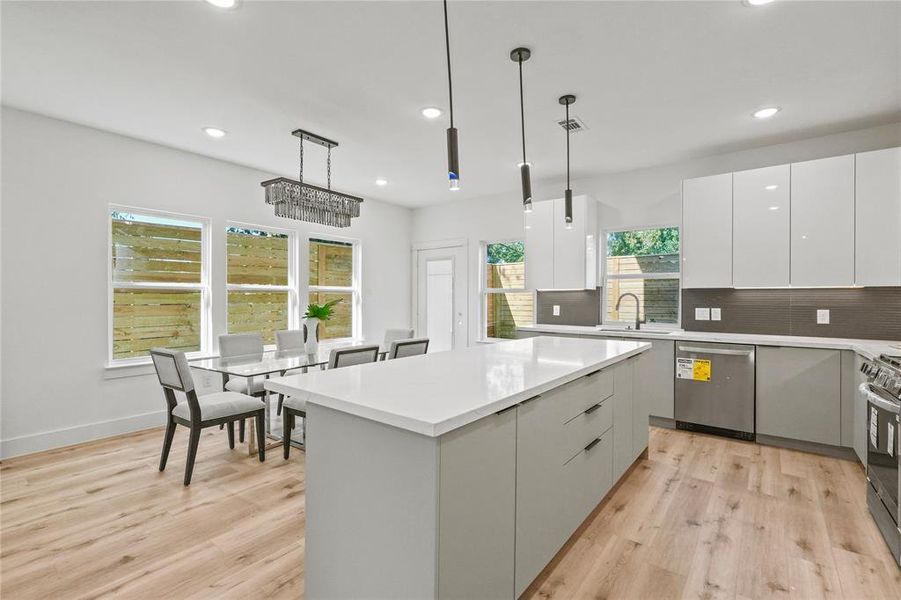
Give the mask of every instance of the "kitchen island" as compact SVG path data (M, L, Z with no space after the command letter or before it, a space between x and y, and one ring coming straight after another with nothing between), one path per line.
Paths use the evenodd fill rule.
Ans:
M270 380L265 385L271 391L304 398L307 404L305 590L310 598L384 597L401 598L518 598L647 446L648 412L633 394L633 359L651 347L645 342L536 337Z

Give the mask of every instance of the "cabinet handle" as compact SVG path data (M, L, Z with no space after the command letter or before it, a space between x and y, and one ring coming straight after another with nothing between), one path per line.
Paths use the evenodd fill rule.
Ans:
M595 439L587 445L584 449L585 453L589 451L602 440L601 439L600 437Z
M520 406L528 403L541 397L541 394L534 396L527 399L519 403Z
M598 409L603 405L605 401L601 401L585 410L583 413L587 415L592 413Z
M517 408L518 404L514 404L506 408L496 412L495 415L501 415L514 409Z
M585 375L586 378L591 377L605 369L601 368L603 369L599 369Z

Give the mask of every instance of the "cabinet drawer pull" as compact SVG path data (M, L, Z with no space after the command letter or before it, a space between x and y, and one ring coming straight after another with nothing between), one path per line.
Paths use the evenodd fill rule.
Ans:
M585 453L589 451L602 440L598 437L588 444L584 449Z
M602 401L585 410L583 413L587 415L592 413L604 405L604 401Z
M514 404L506 408L496 412L495 415L501 415L514 409L517 408L518 404Z
M586 378L591 377L604 370L603 368L594 371L585 375Z
M528 403L541 397L541 394L534 396L527 399L519 403L519 405L524 405Z

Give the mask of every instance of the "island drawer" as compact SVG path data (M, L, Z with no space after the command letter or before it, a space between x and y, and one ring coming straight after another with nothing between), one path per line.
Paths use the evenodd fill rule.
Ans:
M557 411L562 423L567 423L582 414L587 410L613 395L614 391L614 373L615 367L609 367L584 376L565 385L559 392Z
M564 462L569 460L594 440L610 429L613 422L613 398L609 397L592 405L564 424L562 432L562 457Z
M561 509L565 515L563 519L567 525L567 537L578 527L609 491L613 483L613 430L608 430L595 438L564 465L561 484L566 491Z

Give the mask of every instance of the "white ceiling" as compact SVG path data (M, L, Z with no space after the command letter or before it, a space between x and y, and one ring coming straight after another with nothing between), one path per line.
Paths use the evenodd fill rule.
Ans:
M517 71L508 54L518 44L533 48L533 59L524 65L528 148L536 182L563 175L564 133L556 124L563 111L556 98L564 92L579 96L572 110L590 129L572 137L574 179L901 120L901 2L778 2L755 9L734 0L715 2L451 2L450 9L456 119L460 137L463 190L455 195L446 190L445 118L427 122L418 112L423 106L447 107L442 11L438 2L244 2L235 10L220 10L198 0L178 2L4 2L2 8L2 99L5 104L294 177L298 149L290 131L299 126L338 140L333 184L338 189L413 207L518 189L519 129ZM749 117L753 110L774 103L784 108L774 119L760 122ZM315 182L324 180L323 161L307 160L307 177ZM225 128L230 135L219 141L200 132L205 125ZM387 188L373 185L377 175L390 179ZM308 157L321 154L319 147L309 147Z

